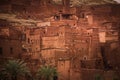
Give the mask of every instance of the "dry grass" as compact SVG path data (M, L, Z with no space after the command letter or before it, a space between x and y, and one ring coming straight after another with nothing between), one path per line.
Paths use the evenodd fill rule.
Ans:
M16 18L16 15L14 14L12 14L0 13L0 19L6 20L10 22L22 24L20 25L32 25L38 22L41 22L36 20L30 19L20 19Z

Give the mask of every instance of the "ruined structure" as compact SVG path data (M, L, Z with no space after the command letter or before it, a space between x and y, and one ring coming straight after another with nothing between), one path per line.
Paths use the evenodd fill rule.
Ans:
M21 58L20 54L21 55L23 53L22 48L22 39L23 41L22 36L23 35L20 30L19 32L19 29L15 28L8 23L5 22L7 21L4 21L0 20L0 27L1 25L0 30L0 60L4 60L3 61L8 59L12 59L13 57L16 58Z
M5 8L1 9L6 12L15 12L16 16L16 18L32 19L37 20L39 20L34 23L34 25L24 26L17 23L16 27L15 24L10 25L10 22L2 20L1 19L0 26L0 60L4 60L3 59L2 57L9 58L10 56L13 58L18 58L22 59L26 61L33 72L34 73L38 67L42 66L43 65L50 65L56 67L60 75L58 80L95 80L96 76L100 76L101 80L103 78L106 80L111 80L115 79L115 76L119 76L120 75L119 70L120 72L120 60L119 62L120 54L119 48L120 46L120 29L119 31L120 24L120 20L119 16L120 12L119 10L120 6L119 4L94 5L89 5L74 7L70 7L70 0L62 0L63 5L53 5L53 3L49 0L39 0L33 1L35 0L28 1L26 0L27 4L23 5L26 3L22 0L19 2L12 0L11 1L10 7ZM16 8L16 6L18 6L21 8ZM39 14L41 13L39 12L45 12L43 13ZM120 78L117 77L118 79L119 80Z

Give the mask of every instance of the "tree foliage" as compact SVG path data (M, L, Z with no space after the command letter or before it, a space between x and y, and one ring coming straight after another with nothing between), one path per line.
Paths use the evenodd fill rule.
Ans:
M9 79L13 80L17 80L18 76L24 76L30 74L29 70L26 65L27 64L23 62L25 61L17 60L8 60L8 61L5 65L3 69L3 71Z
M103 80L102 76L100 74L96 74L94 78L96 78L93 80Z
M54 67L48 66L44 66L40 68L39 67L37 74L38 79L43 80L53 80L55 76L56 78L58 75L57 71Z

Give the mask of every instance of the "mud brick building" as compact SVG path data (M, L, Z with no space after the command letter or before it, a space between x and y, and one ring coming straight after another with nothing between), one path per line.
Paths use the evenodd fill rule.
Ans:
M73 6L71 8L70 0L61 0L62 4L55 4L50 0L17 0L13 0L9 3L8 4L8 0L5 0L3 5L0 5L1 13L5 12L12 13L12 12L16 15L15 18L20 19L20 20L24 18L27 23L35 24L33 25L22 25L18 22L12 22L18 25L11 25L12 21L10 23L9 21L1 19L0 22L0 60L12 58L17 58L25 60L33 72L33 75L37 68L43 65L48 65L56 67L59 73L59 80L95 80L97 76L98 77L105 80L113 80L116 76L119 77L120 73L120 28L120 9L120 4L109 4L95 5ZM28 22L26 21L30 19L34 20L34 22Z
M7 24L6 21L2 21L1 19L0 24L0 50L1 56L0 54L1 59L0 60L4 60L16 58L20 58L22 53L23 53L22 50L22 35L21 31L20 31L16 28L12 28L14 27L10 25L9 22Z

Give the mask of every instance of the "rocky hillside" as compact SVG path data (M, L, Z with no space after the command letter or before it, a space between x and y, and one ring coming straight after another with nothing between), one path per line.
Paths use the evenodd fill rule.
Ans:
M14 24L14 23L22 25L33 25L38 22L42 20L46 20L49 17L57 12L61 6L55 4L62 4L62 0L51 0L51 2L48 2L47 6L44 5L46 4L40 4L43 2L42 1L44 2L43 3L44 3L45 0L5 0L0 0L0 20L5 20ZM92 5L107 4L117 4L117 2L112 0L71 0L70 2L71 6L75 6L88 5Z
M71 0L70 2L71 6L75 6L86 5L94 5L107 4L117 4L117 2L113 0ZM61 3L62 0L52 0L57 4L62 4L62 1Z

